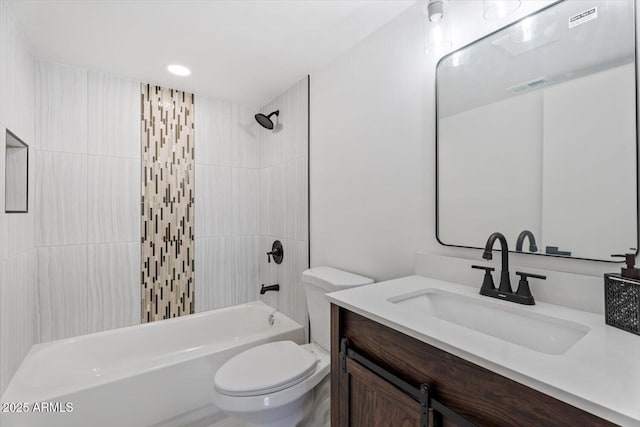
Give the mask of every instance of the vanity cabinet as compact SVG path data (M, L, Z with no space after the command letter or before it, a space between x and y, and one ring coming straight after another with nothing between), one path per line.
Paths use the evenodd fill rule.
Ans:
M332 427L422 426L427 425L458 426L471 424L481 426L612 426L610 422L479 366L336 305L331 305L331 423ZM410 390L419 390L422 384L427 385L430 399L428 407L421 404Z

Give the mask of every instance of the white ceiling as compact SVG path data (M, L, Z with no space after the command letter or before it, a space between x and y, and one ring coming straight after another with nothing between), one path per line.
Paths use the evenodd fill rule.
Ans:
M344 0L163 0L10 0L10 5L37 56L60 62L119 74L143 81L231 100L263 105L301 78L327 63L385 24L414 2L402 0L372 0L366 1ZM165 67L172 62L190 67L193 75L181 78L170 75Z

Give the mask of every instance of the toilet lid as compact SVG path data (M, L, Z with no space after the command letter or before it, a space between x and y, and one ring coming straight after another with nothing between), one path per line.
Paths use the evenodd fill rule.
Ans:
M214 379L215 388L220 393L232 396L253 396L271 393L285 389L301 382L313 374L318 360L309 352L305 350L300 346L291 341L280 341L265 344L246 350L227 361L217 372Z

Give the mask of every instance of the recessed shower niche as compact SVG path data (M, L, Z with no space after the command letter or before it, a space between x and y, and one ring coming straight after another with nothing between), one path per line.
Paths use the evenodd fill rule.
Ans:
M28 158L29 148L27 144L10 131L6 129L5 156L5 213L28 213Z

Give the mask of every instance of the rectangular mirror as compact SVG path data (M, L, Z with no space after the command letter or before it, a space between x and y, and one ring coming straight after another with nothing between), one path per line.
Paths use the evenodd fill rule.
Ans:
M436 101L437 121L437 239L444 245L477 248L483 248L489 235L497 231L504 233L512 251L587 259L613 261L610 255L638 247L637 111L635 10L633 1L563 0L444 57L437 65Z
M28 213L28 145L7 129L6 133L5 154L5 213Z

